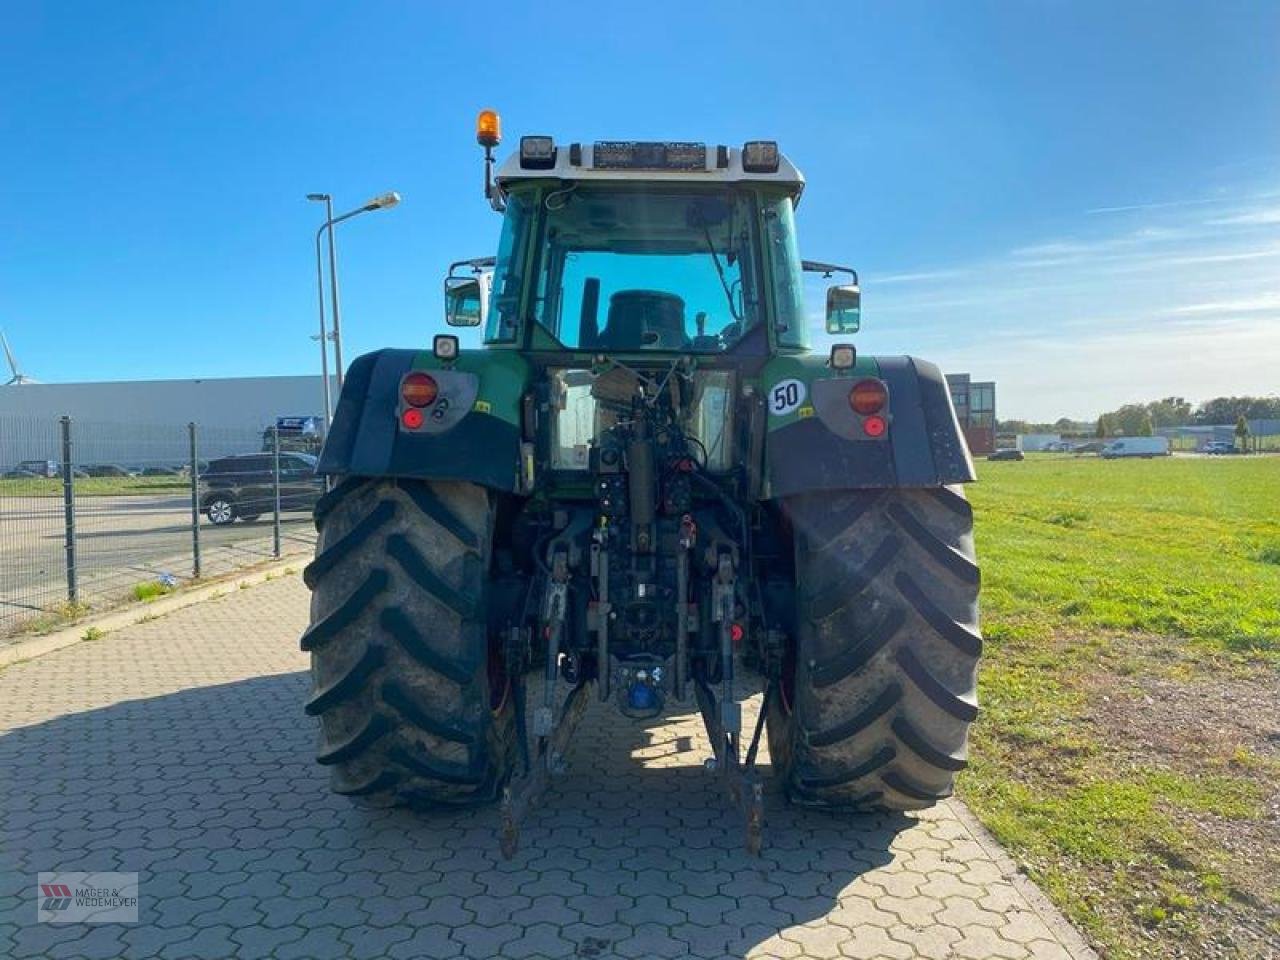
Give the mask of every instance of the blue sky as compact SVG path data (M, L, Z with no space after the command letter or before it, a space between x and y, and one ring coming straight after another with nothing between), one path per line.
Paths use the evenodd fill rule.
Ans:
M404 204L340 228L347 356L381 346L424 344L441 323L440 279L449 260L492 252L499 220L483 205L472 121L479 106L501 109L509 143L531 131L567 139L678 138L730 143L775 136L810 180L799 214L804 255L858 265L864 285L863 352L910 352L999 383L1002 416L1089 415L1132 399L1280 391L1280 5L1267 3L644 4L484 5L409 3L7 3L0 45L0 320L28 373L46 381L301 373L316 368L313 234L320 211L303 194L328 190L344 210L387 188L402 192Z

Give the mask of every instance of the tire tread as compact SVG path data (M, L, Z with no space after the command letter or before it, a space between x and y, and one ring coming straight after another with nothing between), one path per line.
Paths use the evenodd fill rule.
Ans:
M826 511L821 499L807 494L784 506L795 532L797 589L794 688L789 697L769 697L768 723L771 755L792 801L841 811L912 810L933 805L951 794L955 774L967 765L967 727L977 717L976 664L983 647L975 616L980 574L972 549L972 511L959 487L922 490L877 490L828 495Z

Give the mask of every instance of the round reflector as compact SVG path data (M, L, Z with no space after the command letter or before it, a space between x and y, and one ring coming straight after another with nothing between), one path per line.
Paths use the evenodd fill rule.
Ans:
M860 415L867 416L877 413L882 410L887 401L887 388L882 381L872 378L868 378L858 381L852 388L849 395L849 403L853 410Z
M867 436L874 437L880 437L885 433L887 425L885 419L880 416L869 416L863 422L863 429Z
M405 403L413 407L425 407L435 402L438 394L438 384L434 378L424 372L412 372L404 377L401 387L401 396Z
M420 409L411 407L403 412L401 417L403 425L407 428L414 429L421 427L424 421L424 415Z

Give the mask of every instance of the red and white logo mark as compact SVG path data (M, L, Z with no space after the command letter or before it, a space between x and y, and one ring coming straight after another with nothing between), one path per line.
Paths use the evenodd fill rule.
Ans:
M70 906L72 899L72 893L70 887L65 884L39 884L44 900L41 909L47 911L58 911L65 910Z

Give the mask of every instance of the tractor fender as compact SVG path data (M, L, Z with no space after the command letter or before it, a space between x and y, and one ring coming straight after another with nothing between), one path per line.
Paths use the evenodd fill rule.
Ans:
M766 498L788 497L800 493L864 488L933 487L976 480L973 463L953 409L945 379L936 365L913 357L859 357L853 371L835 372L827 366L825 356L811 355L776 358L765 365L762 380L768 419L766 439ZM884 415L889 427L881 437L866 437L847 401L848 391L859 378L871 376L884 381L889 393Z
M385 349L358 357L349 367L332 424L321 453L317 473L331 476L392 477L466 480L501 491L515 491L518 485L521 441L520 403L528 381L528 363L512 351L465 350L451 363L440 362L429 350ZM441 397L454 401L440 420L428 417L424 428L415 431L404 428L400 422L402 378L412 370L424 370L438 380Z

